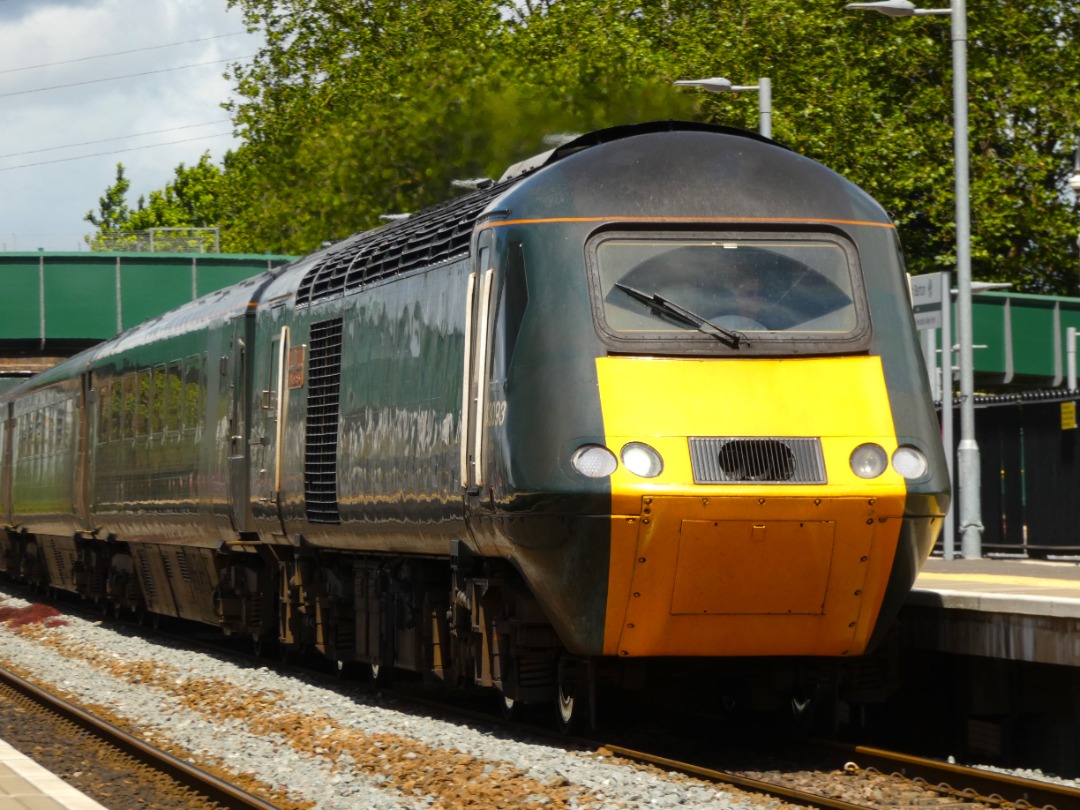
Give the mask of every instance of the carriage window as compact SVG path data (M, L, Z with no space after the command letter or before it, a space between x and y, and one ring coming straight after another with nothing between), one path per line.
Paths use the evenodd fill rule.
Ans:
M183 385L181 368L179 363L172 363L167 368L164 384L164 425L167 432L179 431L181 427L182 389Z
M712 238L647 237L605 238L596 245L595 263L606 326L619 337L655 339L709 335L737 347L762 340L791 339L810 332L818 339L849 336L860 323L852 284L854 253L838 239L822 234L785 234L781 239L765 235Z
M111 387L107 384L100 384L98 387L98 408L99 406L97 433L97 441L99 444L109 441L109 412L111 405Z
M204 396L206 383L204 371L204 361L202 356L197 356L188 357L184 364L184 374L181 393L182 398L181 405L182 422L184 430L195 430L200 425L205 404Z
M135 438L136 433L136 414L138 403L138 393L136 377L135 373L126 373L123 378L123 399L122 434L125 439Z
M164 367L159 366L151 370L150 391L150 434L154 435L163 433L165 429L166 417L166 401L167 381Z
M134 413L134 435L139 436L147 435L152 398L151 380L149 371L138 372L136 386L136 393L137 401Z
M123 438L123 426L124 394L122 382L118 379L112 383L110 390L109 407L108 416L109 424L108 437L110 441L115 441Z

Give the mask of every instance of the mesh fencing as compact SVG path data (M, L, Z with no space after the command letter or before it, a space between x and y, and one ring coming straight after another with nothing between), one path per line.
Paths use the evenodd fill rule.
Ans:
M153 228L145 231L104 233L87 238L91 251L128 252L199 253L220 253L219 228Z

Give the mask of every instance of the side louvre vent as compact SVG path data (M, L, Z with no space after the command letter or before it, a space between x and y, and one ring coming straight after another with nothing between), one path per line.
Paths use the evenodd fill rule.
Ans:
M335 524L340 523L337 492L337 452L341 366L342 318L312 324L311 329L305 455L305 491L307 520L312 523Z
M155 581L150 566L147 550L143 549L135 552L143 586L148 597L151 607L156 603L156 592Z
M823 484L827 482L820 440L816 438L775 438L691 437L689 441L692 466L695 483L730 483Z
M367 283L418 268L429 267L468 253L475 224L490 203L519 178L515 178L429 208L403 221L359 234L329 249L324 258L309 271L301 282L297 294L297 305L303 305L340 296Z

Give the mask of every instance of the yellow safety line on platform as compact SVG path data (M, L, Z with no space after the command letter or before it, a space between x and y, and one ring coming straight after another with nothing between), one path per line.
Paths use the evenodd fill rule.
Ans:
M961 574L927 573L923 572L917 579L916 586L924 585L931 581L956 582L971 582L1000 585L1014 585L1080 589L1080 581L1032 577L979 574Z

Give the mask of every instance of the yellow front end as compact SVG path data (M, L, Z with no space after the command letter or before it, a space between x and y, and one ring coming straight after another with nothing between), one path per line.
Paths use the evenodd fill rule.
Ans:
M662 474L652 479L639 478L620 465L612 477L612 533L604 653L619 656L760 656L775 655L842 656L863 653L873 631L895 555L906 498L905 481L890 468L872 481L855 476L848 459L858 445L874 441L891 455L897 445L881 363L877 357L755 359L598 358L597 368L607 446L616 452L628 442L647 442L665 459ZM820 439L827 482L822 484L729 483L695 484L687 437L808 437Z

